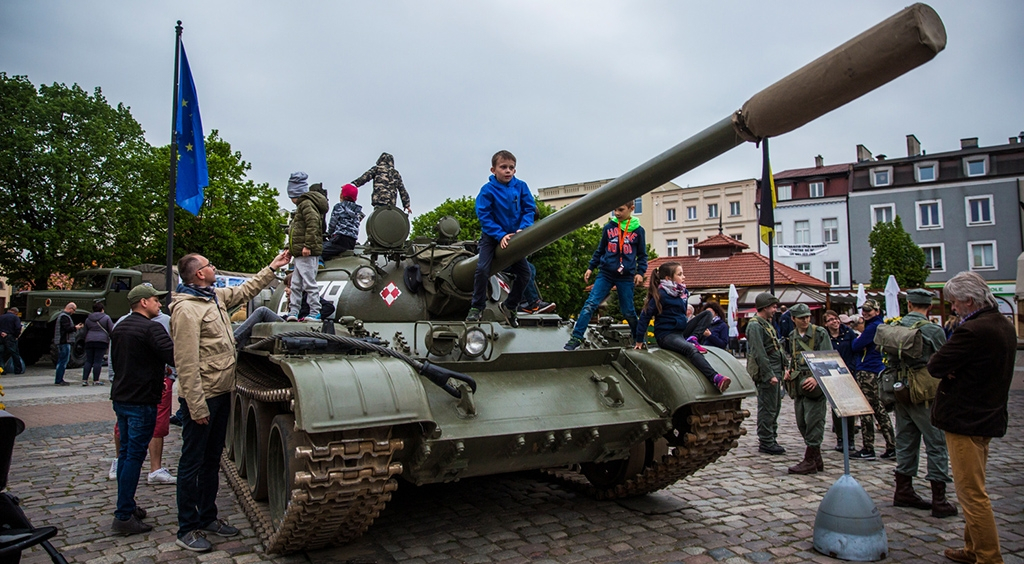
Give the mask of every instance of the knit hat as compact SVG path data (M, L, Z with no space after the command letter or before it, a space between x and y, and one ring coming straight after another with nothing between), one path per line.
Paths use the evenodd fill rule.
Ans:
M306 181L309 176L303 172L293 172L290 177L287 188L287 193L290 198L297 198L308 191L308 186Z
M755 299L755 308L759 310L763 309L779 302L777 298L773 294L766 292L764 292L757 295Z
M358 189L355 185L351 184L345 184L341 190L341 195L342 199L350 201L356 201L358 196Z

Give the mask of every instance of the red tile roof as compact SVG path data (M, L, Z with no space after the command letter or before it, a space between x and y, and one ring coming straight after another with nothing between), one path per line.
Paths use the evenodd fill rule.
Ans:
M660 257L649 262L648 273L654 272L663 262L672 261L679 262L683 267L688 288L695 290L707 288L722 288L734 283L737 287L768 286L769 279L768 257L755 252L740 252L725 258L701 258L697 256ZM816 288L827 289L831 286L826 282L803 273L777 261L774 264L776 286L801 285Z
M720 233L712 236L694 245L696 249L731 247L736 247L744 249L749 248L749 246L741 241Z
M775 180L788 178L818 176L820 175L847 174L851 171L852 164L846 163L847 164L830 165L819 167L815 167L799 169L790 169L776 173L772 173Z

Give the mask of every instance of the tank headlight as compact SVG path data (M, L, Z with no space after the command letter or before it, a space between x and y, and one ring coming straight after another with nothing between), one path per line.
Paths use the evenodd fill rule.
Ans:
M367 291L373 288L376 282L377 276L375 270L371 267L364 265L355 270L352 276L352 280L355 286L360 290Z
M43 315L46 311L46 309L42 307L38 307L36 311L36 317L42 317Z
M487 347L487 335L480 327L472 327L467 330L462 339L461 347L463 352L468 356L472 358L478 357L484 353Z

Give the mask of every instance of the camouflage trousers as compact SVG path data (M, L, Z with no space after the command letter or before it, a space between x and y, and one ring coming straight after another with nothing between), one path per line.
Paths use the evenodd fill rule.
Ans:
M874 411L873 420L871 415L861 415L862 438L863 448L874 450L875 428L874 424L876 420L883 436L887 449L895 449L895 434L888 412L880 401L878 389L878 374L870 371L856 371L856 380L863 394Z

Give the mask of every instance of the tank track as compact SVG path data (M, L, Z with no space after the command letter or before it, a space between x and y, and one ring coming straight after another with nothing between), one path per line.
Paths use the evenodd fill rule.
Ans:
M295 472L293 489L279 527L274 526L267 504L254 500L246 480L239 476L235 464L224 454L221 460L221 466L251 524L260 536L267 553L287 553L320 548L349 541L363 534L383 509L398 486L395 477L403 472L402 463L392 462L394 454L404 446L402 439L389 439L390 429L377 429L371 434L380 436L332 440L323 444L308 444L295 448L296 457L302 461L302 470ZM241 385L237 390L240 394L263 401L278 401L283 392L287 392L290 400L291 389L260 389L273 377L258 372L246 363L238 364Z
M604 488L594 487L579 470L577 466L543 470L547 475L570 488L597 499L619 499L647 494L664 488L696 472L719 458L738 445L738 438L747 432L742 426L743 420L750 416L749 411L740 409L740 398L706 403L693 404L687 420L691 430L683 436L683 446L671 447L661 459L646 466L640 474L613 486Z

